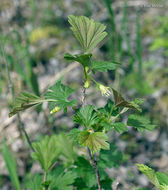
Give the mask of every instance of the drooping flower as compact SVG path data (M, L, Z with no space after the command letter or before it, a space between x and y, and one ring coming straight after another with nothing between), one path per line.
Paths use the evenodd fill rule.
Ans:
M110 96L111 92L111 91L110 87L105 86L99 83L97 85L99 90L101 91L102 96L108 96L106 97Z

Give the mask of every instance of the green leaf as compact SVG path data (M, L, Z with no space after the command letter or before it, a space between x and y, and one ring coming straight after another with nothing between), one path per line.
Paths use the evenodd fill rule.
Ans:
M103 114L108 117L109 116L116 116L119 112L118 113L118 109L119 108L115 107L114 102L110 99L108 99L107 104L103 107L105 108L99 108L98 110L101 114L102 115Z
M117 167L119 166L122 160L122 155L121 151L118 150L116 146L112 143L110 145L110 149L108 150L101 150L100 153L98 164L99 168L103 168L104 169L108 168Z
M156 175L158 180L161 186L162 185L167 185L168 187L168 175L167 175L163 172L156 172Z
M94 107L90 105L87 105L85 106L79 110L77 112L74 117L74 122L83 125L81 126L89 127L97 123L99 119L96 112L95 113Z
M72 164L76 158L77 154L75 150L75 148L72 141L66 134L62 133L57 136L58 145L60 150L60 154L61 156L64 160L64 165L69 166L67 165L72 165Z
M104 180L101 180L101 187L105 190L112 190L112 182L115 180L108 178Z
M121 133L129 131L127 130L129 129L125 126L126 125L120 122L116 122L116 123L111 124L111 126L116 132Z
M151 124L150 120L146 117L138 115L133 114L129 116L127 123L128 126L131 126L135 128L140 131L149 130L149 131L153 131L154 129L155 127L156 129L156 125L152 124Z
M105 133L101 132L95 132L91 133L87 131L82 131L80 134L79 140L80 144L80 145L85 146L90 148L93 153L98 152L101 150L99 149L104 149L108 150L109 148L109 144L107 142L108 138Z
M70 185L73 184L77 176L76 175L76 174L70 171L69 171L65 173L66 172L61 172L57 171L57 168L56 171L53 171L55 172L50 175L52 176L49 176L49 178L51 181L50 186L49 186L51 190L73 190L72 186Z
M40 190L41 185L42 181L42 176L38 175L36 175L32 177L32 179L28 181L26 179L26 184L25 185L26 189L35 190Z
M65 59L67 60L79 62L81 64L82 64L83 67L87 67L88 65L88 68L91 64L91 60L92 54L86 54L72 55L70 53L66 53L64 56Z
M31 93L27 92L21 92L19 96L17 97L16 98L13 105L13 109L10 111L9 116L10 117L11 117L19 112L27 109L31 107L42 103L46 101L45 100Z
M86 52L90 52L106 37L107 33L103 31L105 31L106 26L100 23L92 21L94 20L92 19L90 19L84 16L75 16L71 15L67 18L70 20L68 20L71 25L71 29L73 32L76 38L80 43L85 53Z
M5 162L7 168L12 182L15 189L17 190L21 190L21 188L17 172L17 168L16 161L12 154L10 152L9 154L8 148L5 141L4 140L3 147L3 155Z
M75 128L71 130L68 135L70 138L71 139L76 143L77 143L79 139L79 135L81 132L82 131L76 128Z
M97 185L97 181L94 169L91 165L90 162L83 157L78 157L78 158L74 164L74 168L72 170L73 173L76 173L77 177L74 184L74 187L77 187L77 189L84 190L93 190L98 189ZM103 168L99 167L99 172L101 173L100 178L101 183L102 187L104 190L108 190L111 189L112 179L108 177L108 176L104 169L107 167ZM101 161L98 161L98 165L99 163ZM112 161L111 159L110 162ZM108 152L107 150L106 152ZM113 157L112 158L113 160Z
M166 185L160 185L159 190L168 190L168 186Z
M160 185L156 175L155 171L147 166L142 164L136 164L139 170L146 175L151 182L153 184L159 189L160 189Z
M58 158L58 157L60 153L60 148L58 138L58 137L54 135L50 137L49 136L45 136L40 142L33 143L33 147L35 151L35 152L32 153L32 157L33 159L38 161L45 172L49 172L48 171Z
M70 88L69 87L62 84L61 81L62 80L58 80L53 86L51 86L45 94L45 99L49 101L50 101L49 104L50 110L52 110L57 106L61 107L62 109L66 109L68 105L69 106L73 106L76 102L76 100L73 100L69 101L68 98L74 90ZM54 101L51 101L52 100Z
M118 107L123 107L130 108L134 109L138 111L142 111L141 110L139 106L139 104L143 101L141 101L137 99L133 102L129 102L124 99L121 95L121 94L116 91L116 90L112 88L115 102L115 106Z
M88 188L89 186L89 190L92 188L90 187L97 186L97 182L95 172L89 161L87 160L83 157L78 157L78 158L74 164L75 167L74 167L72 171L74 171L72 172L77 174L75 175L79 177L75 180L75 184L74 185L78 187L80 189Z
M107 70L115 70L116 69L116 65L120 63L114 62L100 61L93 61L92 68L93 72L95 70L102 72L107 72Z

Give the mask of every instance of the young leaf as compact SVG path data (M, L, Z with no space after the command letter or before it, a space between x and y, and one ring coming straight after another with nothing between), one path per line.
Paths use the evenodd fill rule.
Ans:
M151 124L150 120L146 117L133 114L129 116L127 123L128 126L131 126L135 128L140 131L149 130L149 131L153 131L154 129L155 127L156 129L156 125L152 124Z
M88 105L86 105L86 106L77 111L77 112L74 117L74 122L83 125L81 126L89 127L97 123L99 119L96 112L95 111L93 107L94 106Z
M46 137L39 142L33 143L33 147L35 151L35 152L32 153L32 157L33 159L38 161L45 172L49 172L48 171L53 164L54 164L58 157L60 153L60 149L58 139L58 137L54 135L50 137L48 136L44 136Z
M137 101L137 98L136 101L132 102L129 102L124 99L121 95L121 94L116 91L116 90L112 88L115 102L115 106L118 107L125 107L134 109L138 111L141 111L140 107L139 106L139 105L141 101Z
M108 150L109 149L109 145L106 141L108 140L108 138L105 133L101 132L95 132L91 133L87 131L82 131L80 134L79 140L80 144L80 145L85 146L90 148L93 153L100 151L100 149L104 149Z
M66 86L61 83L61 80L59 80L52 86L51 86L45 94L45 99L48 100L53 100L55 101L50 101L49 104L50 109L52 110L57 106L61 107L62 109L66 109L68 105L69 106L73 106L76 102L76 100L74 100L68 101L68 98L73 91L74 93L74 90Z
M26 184L25 185L26 189L35 190L40 190L41 185L42 181L42 176L38 175L36 175L32 177L32 179L28 181L26 179Z
M70 138L71 139L76 143L77 143L79 139L79 135L81 132L79 129L75 128L71 130L68 135Z
M153 185L154 184L158 189L162 190L160 188L160 185L154 170L145 165L141 164L136 164L139 170L146 175Z
M90 52L105 38L107 34L105 31L106 26L103 25L103 24L96 22L93 21L93 19L90 19L84 16L76 16L70 15L68 18L70 19L68 20L71 25L71 29L73 32L76 38L80 43L85 53L86 52Z
M66 53L64 56L65 59L67 60L79 62L81 64L82 64L83 67L89 67L91 64L91 60L92 54L87 54L73 55L69 54L71 53Z
M67 173L63 172L60 172L58 167L58 171L56 168L56 171L49 176L49 178L51 181L50 185L49 186L50 190L73 190L72 186L70 185L73 184L77 176L76 175L76 174L70 171L66 172Z
M5 162L7 168L12 182L14 186L15 190L21 190L20 182L19 181L17 172L17 168L16 161L12 154L10 152L9 154L8 148L5 141L4 140L3 147L3 155Z
M71 140L66 134L62 133L58 135L57 139L60 150L60 154L62 158L63 156L64 162L64 164L67 165L72 165L72 164L76 158L77 154L75 150L75 148L72 141Z
M93 61L92 68L93 71L97 70L98 71L103 72L107 72L107 70L115 70L116 68L116 64L120 64L116 62L99 61Z
M45 100L31 93L27 92L21 92L19 96L15 99L12 111L9 113L9 117L11 117L19 112L27 109L33 106L43 103Z

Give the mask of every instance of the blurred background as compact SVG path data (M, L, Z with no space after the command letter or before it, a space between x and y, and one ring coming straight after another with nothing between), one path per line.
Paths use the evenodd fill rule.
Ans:
M135 164L140 163L148 164L159 171L168 171L168 51L168 2L163 0L80 0L0 0L0 38L1 42L0 59L0 189L5 190L12 189L12 187L2 155L2 143L5 137L8 144L11 148L17 160L19 176L22 179L31 172L37 172L40 166L30 163L30 151L24 137L18 126L18 121L16 117L8 118L8 114L12 104L12 97L9 91L8 84L8 75L3 57L4 52L9 66L10 74L14 90L14 95L17 96L23 89L38 95L42 94L63 75L63 82L75 89L79 89L82 82L81 69L77 63L68 63L63 59L64 53L69 52L73 54L80 53L81 48L70 30L67 18L69 14L78 15L83 15L103 23L107 26L108 37L93 53L95 59L110 61L117 61L122 64L116 71L112 71L105 73L97 73L96 80L120 91L126 99L130 100L136 98L144 98L143 113L153 121L158 122L158 127L152 132L141 133L131 129L126 133L119 135L114 132L110 134L111 141L115 143L123 154L123 160L121 164L118 168L109 168L108 171L111 176L118 179L120 183L119 189L131 190L135 187L151 187L145 176L137 171ZM50 134L64 132L68 132L73 126L71 109L67 114L60 112L55 115L50 115L46 103L40 107L32 109L25 112L21 113L21 120L32 141L36 140L46 134ZM105 104L107 98L101 97L100 93L93 88L90 88L87 93L87 102L101 106ZM75 98L80 99L79 95ZM127 118L123 117L123 121Z

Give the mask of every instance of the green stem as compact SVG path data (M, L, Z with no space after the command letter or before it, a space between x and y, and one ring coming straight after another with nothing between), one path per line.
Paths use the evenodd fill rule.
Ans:
M43 179L43 183L46 182L47 178L47 172L44 172ZM43 190L47 190L48 189L45 185L43 188Z

